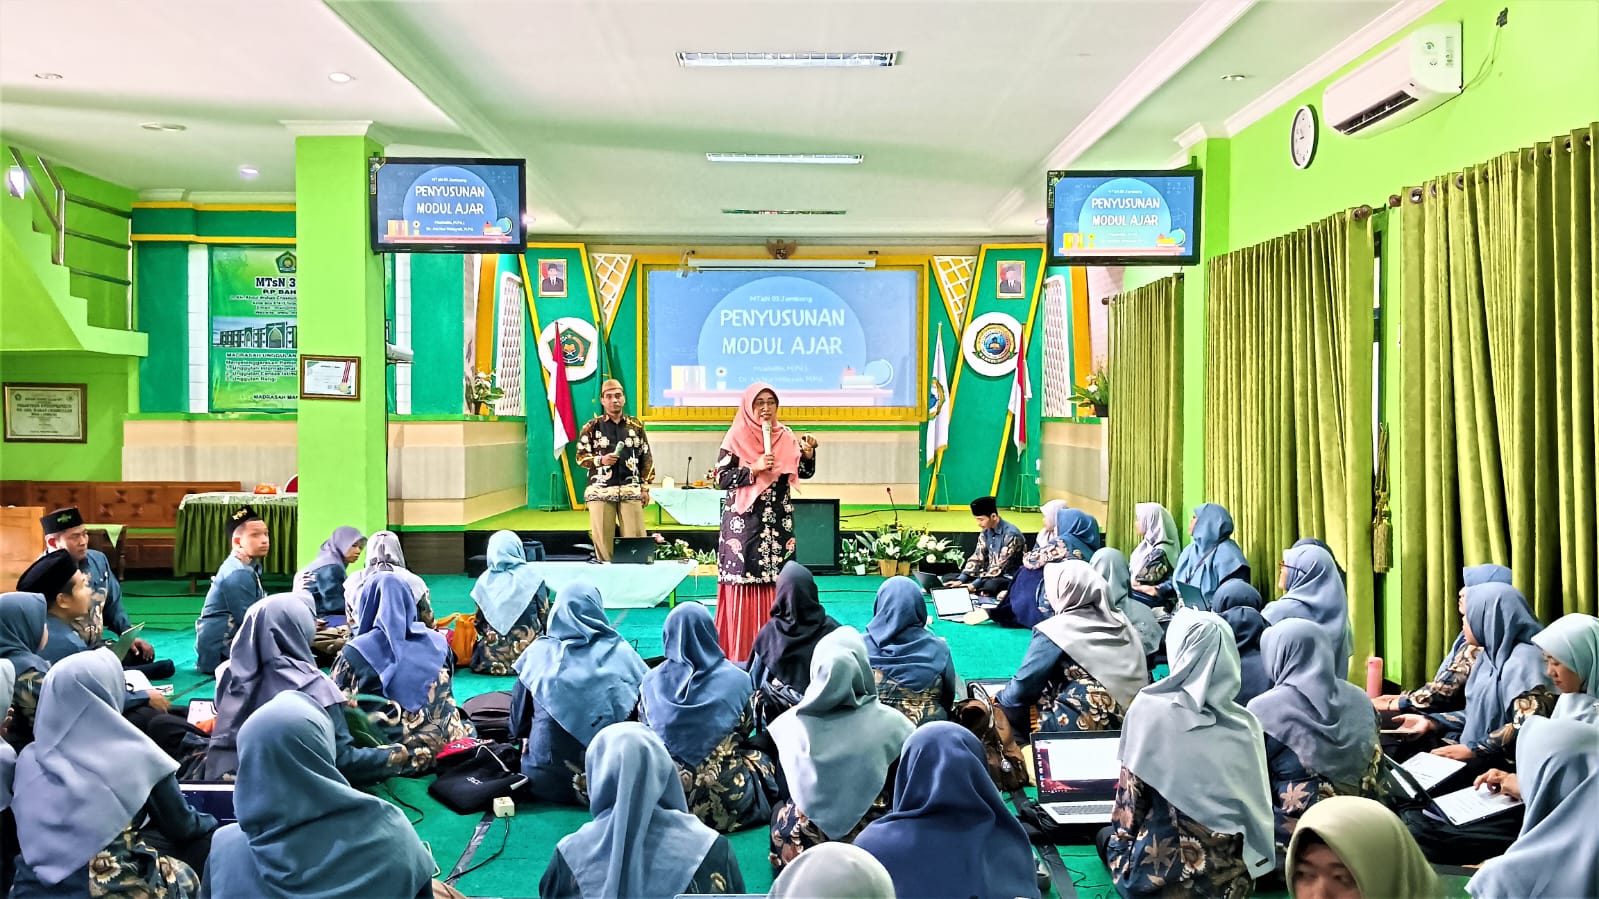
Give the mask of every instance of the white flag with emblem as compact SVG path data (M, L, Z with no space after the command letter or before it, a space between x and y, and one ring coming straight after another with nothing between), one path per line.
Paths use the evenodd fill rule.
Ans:
M933 464L939 452L947 445L951 406L949 399L946 358L940 329L936 345L935 355L929 380L928 417L925 466Z

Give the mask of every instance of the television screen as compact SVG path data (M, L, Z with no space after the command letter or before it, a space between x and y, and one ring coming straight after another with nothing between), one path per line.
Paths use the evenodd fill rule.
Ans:
M1200 242L1198 214L1201 184L1200 171L1052 171L1047 176L1047 197L1049 212L1050 265L1186 265L1198 263Z
M521 252L526 248L524 159L390 158L373 158L370 163L369 190L373 252Z

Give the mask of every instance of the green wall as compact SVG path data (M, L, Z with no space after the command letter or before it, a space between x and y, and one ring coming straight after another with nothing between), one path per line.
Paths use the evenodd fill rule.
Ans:
M127 327L127 287L75 273L70 276L70 294L87 300L89 324L100 327L123 329ZM64 256L67 268L122 279L128 279L128 251L69 234L65 239ZM136 198L135 191L52 162L51 167L67 194L125 211L130 210ZM66 208L66 229L125 245L129 236L129 219L112 213L69 202ZM31 179L44 191L46 198L52 198L54 188L31 152L23 151ZM35 230L50 235L52 228L42 206L30 197ZM12 164L9 152L5 156L6 168Z
M136 401L136 358L86 353L55 352L51 353L0 353L0 381L15 382L79 383L86 384L87 422L87 443L75 444L50 443L46 444L6 443L0 446L0 480L111 481L121 480L124 419Z
M188 412L190 345L188 330L188 243L146 243L135 245L135 290L138 327L151 336L149 352L139 365L139 412Z
M453 254L414 254L410 260L411 346L415 359L411 369L411 414L464 415L464 294L467 257Z

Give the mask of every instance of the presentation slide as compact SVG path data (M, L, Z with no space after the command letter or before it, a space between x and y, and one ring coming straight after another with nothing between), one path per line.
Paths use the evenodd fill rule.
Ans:
M519 161L490 162L386 160L375 162L371 185L374 247L396 249L411 247L481 245L513 247L523 244L522 201L523 167Z
M1198 235L1196 226L1197 176L1193 173L1170 174L1082 173L1051 173L1051 262L1069 264L1078 259L1088 263L1144 259L1155 264L1173 264L1192 260L1198 253Z
M784 406L835 407L922 407L917 393L920 355L917 351L919 300L917 272L892 270L858 271L703 271L680 275L676 268L649 271L647 339L650 406L659 407L736 406L745 387L758 381L774 384Z

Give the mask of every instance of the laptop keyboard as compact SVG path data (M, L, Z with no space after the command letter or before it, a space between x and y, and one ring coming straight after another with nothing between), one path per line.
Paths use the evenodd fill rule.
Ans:
M1045 804L1044 808L1055 818L1108 818L1114 810L1114 802L1087 802L1083 803L1053 803Z

